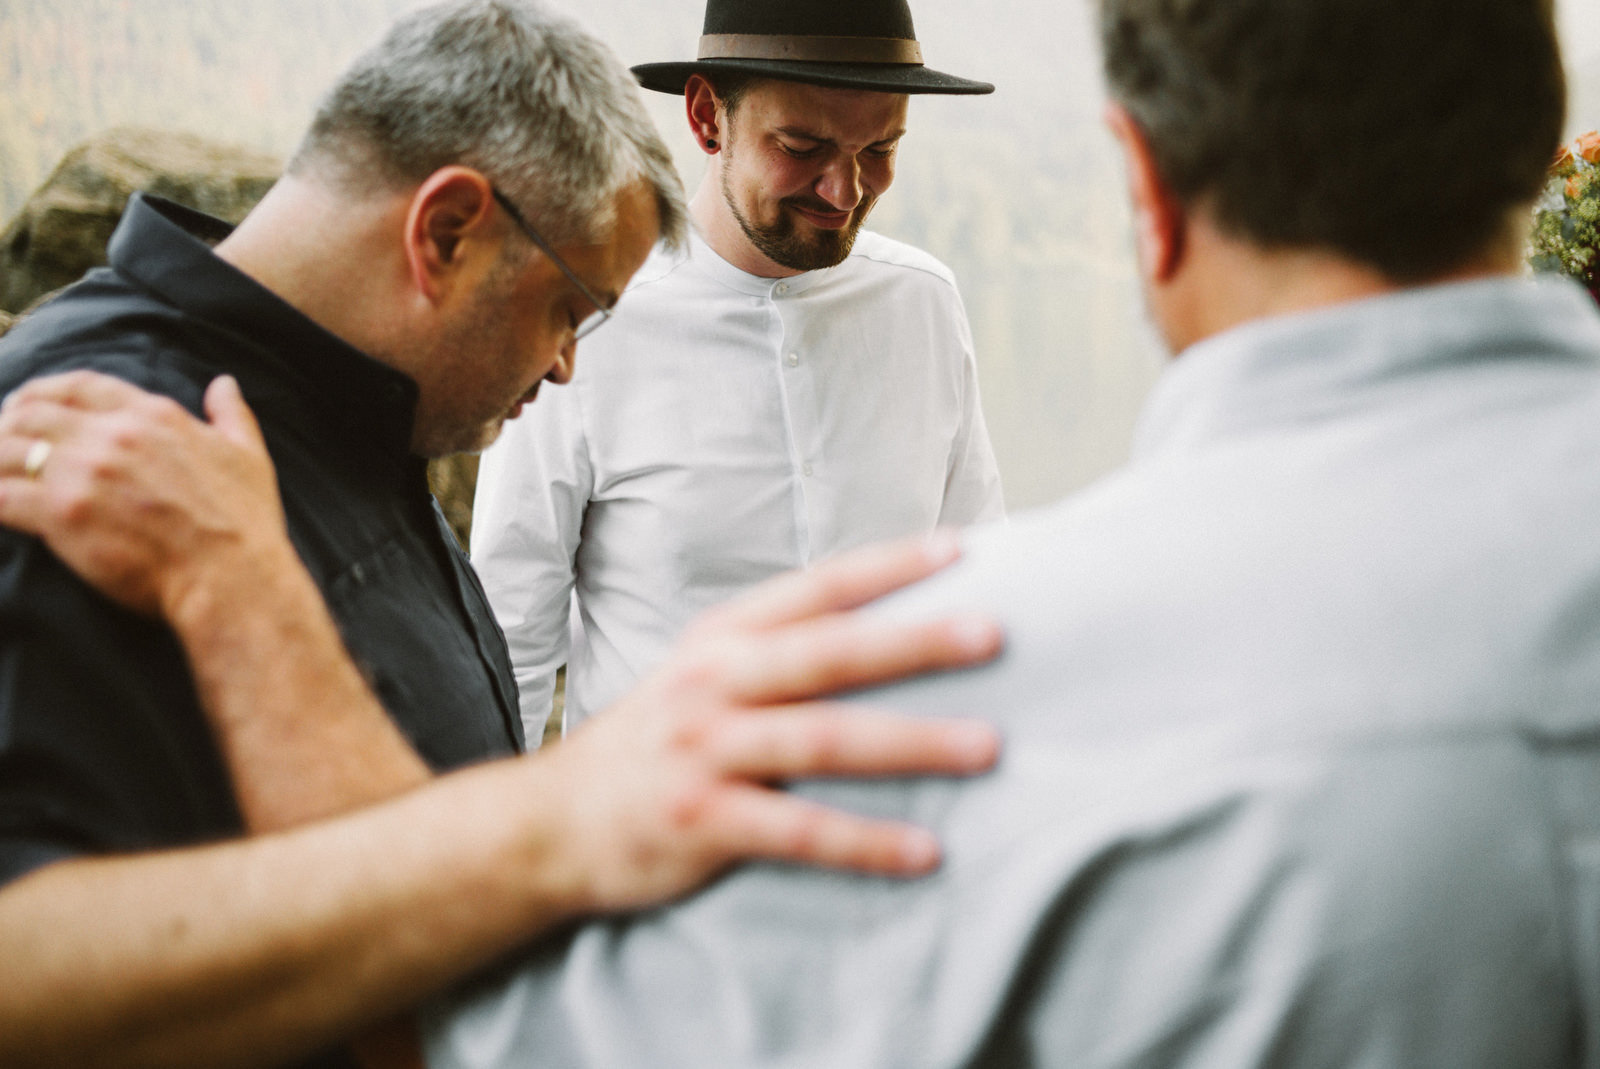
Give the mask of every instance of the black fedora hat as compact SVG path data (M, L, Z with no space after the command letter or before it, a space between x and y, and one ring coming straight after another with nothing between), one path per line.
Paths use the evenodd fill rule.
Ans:
M914 94L987 94L995 86L939 72L925 67L906 0L708 0L697 60L642 64L631 69L644 88L680 95L691 73L737 72L824 86Z

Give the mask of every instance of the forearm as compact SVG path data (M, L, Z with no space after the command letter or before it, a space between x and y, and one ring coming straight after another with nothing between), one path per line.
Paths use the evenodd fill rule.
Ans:
M528 749L537 749L555 705L559 672L568 663L570 649L569 632L574 577L570 567L553 561L525 562L514 584L505 575L514 565L503 560L484 562L494 570L479 569L480 578L492 595L495 613L504 635L517 686L519 709Z
M319 590L286 545L277 559L256 557L210 582L193 584L168 609L168 616L185 648L201 700L225 756L246 823L253 832L279 830L381 801L426 783L432 775L375 698L348 655Z
M963 359L964 380L962 410L953 447L939 521L940 525L957 528L1004 518L1004 507L1000 475L981 406L975 362L969 347Z
M515 421L506 427L500 440L483 454L474 499L471 559L504 634L519 693L520 712L529 749L537 748L553 708L558 672L568 661L573 593L577 578L577 558L594 484L577 398L558 391L540 400L539 418Z
M64 862L41 870L0 891L0 1065L204 1066L273 1064L335 1042L465 975L525 939L575 915L582 890L562 846L532 816L555 804L528 761L507 761L445 778L390 804L298 831L219 846L131 858Z

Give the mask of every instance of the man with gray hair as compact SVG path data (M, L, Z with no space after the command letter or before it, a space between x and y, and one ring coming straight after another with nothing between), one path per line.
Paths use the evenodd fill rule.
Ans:
M67 429L95 409L124 403L193 448L146 455L138 466L187 510L144 496L122 514L154 523L160 538L113 538L105 581L130 612L92 592L37 540L0 532L0 1064L13 1065L349 1064L332 1045L556 924L675 897L739 858L762 856L890 874L924 873L938 858L926 832L822 810L764 786L811 774L971 771L993 760L992 732L792 707L822 689L993 655L993 626L863 629L829 615L884 585L856 564L773 588L704 625L676 663L619 704L610 724L544 757L512 759L522 742L507 654L480 589L427 494L423 458L484 447L547 381L570 379L577 338L602 321L656 240L683 240L682 190L626 71L588 34L532 2L477 0L422 10L403 21L330 92L282 180L238 229L154 198L135 198L110 245L110 264L25 319L0 342L0 392L31 440L15 460L37 490L46 470L72 471ZM907 546L884 557L903 583L949 559L951 548ZM129 556L162 543L166 581L146 581ZM413 788L400 802L340 818L343 811ZM257 502L246 523L226 525L241 501ZM334 761L308 776L306 756Z

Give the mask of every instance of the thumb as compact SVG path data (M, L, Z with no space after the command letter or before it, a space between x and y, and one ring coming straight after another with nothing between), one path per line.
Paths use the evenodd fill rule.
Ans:
M222 375L213 380L206 390L203 403L205 412L211 424L229 440L259 453L265 452L265 444L255 417L245 401L237 382L232 376Z

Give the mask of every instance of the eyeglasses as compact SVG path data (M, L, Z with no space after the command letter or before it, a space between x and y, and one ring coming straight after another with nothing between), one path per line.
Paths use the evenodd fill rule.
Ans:
M499 205L526 236L566 277L591 304L596 311L574 325L573 340L574 344L591 334L612 317L612 310L599 299L533 227L510 200L497 188L491 187L492 195Z

